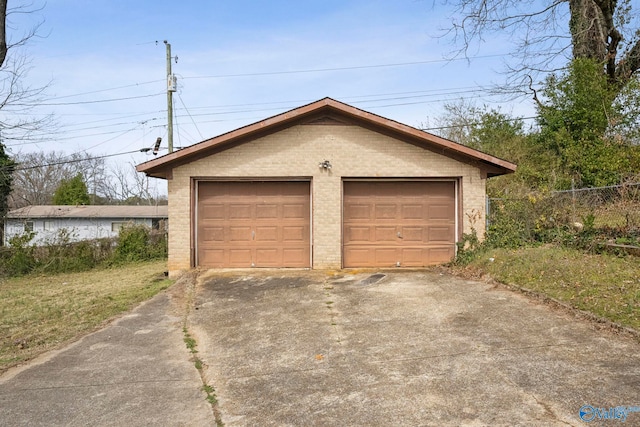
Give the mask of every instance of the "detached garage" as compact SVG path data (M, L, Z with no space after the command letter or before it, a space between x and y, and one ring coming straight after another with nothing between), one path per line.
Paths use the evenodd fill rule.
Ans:
M192 268L281 268L421 267L450 261L455 255L456 242L473 227L481 237L484 232L486 178L513 172L517 166L509 162L331 99L326 98L139 165L137 170L151 176L169 180L169 270L171 274Z

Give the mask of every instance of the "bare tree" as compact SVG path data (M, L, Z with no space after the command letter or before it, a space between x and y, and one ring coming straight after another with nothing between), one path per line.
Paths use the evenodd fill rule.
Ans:
M108 185L108 181L104 159L91 157L88 153L77 153L70 155L55 151L50 153L40 152L35 152L17 155L15 159L17 165L14 172L13 189L9 197L9 206L13 209L31 205L45 205L51 203L55 190L63 180L68 180L79 174L85 178L90 195L103 195Z
M467 55L476 43L483 43L492 35L499 34L506 35L517 44L511 55L515 60L507 65L511 83L522 82L522 77L554 71L573 58L589 58L603 64L603 69L612 84L621 89L631 80L640 66L640 33L638 18L632 12L632 0L443 0L447 4L453 5L452 25L446 32L457 46L454 55Z
M105 190L106 197L113 202L117 203L139 205L143 204L145 205L166 204L164 199L159 192L156 183L151 180L148 176L136 172L134 163L119 164L119 163L110 169L109 174L109 188Z
M16 15L33 15L41 9L28 2L7 8L7 0L0 0L0 110L3 114L0 120L0 143L7 144L13 141L19 144L33 140L41 140L42 130L53 130L53 115L35 116L31 114L32 110L42 102L47 86L34 88L23 85L30 68L30 62L20 48L36 37L42 22L37 22L24 31L13 26L12 17ZM11 29L13 34L8 34L7 29Z
M31 110L39 104L45 88L32 89L23 85L24 78L28 70L28 62L17 48L25 44L35 36L40 24L30 26L28 30L21 32L12 27L10 16L18 14L31 14L37 11L32 4L24 3L8 9L7 0L0 0L0 110L2 114L0 118L0 170L0 206L11 206L10 193L14 180L14 162L5 150L8 141L25 141L33 138L36 134L52 124L52 116L38 117L31 116ZM4 207L0 211L0 217L4 217ZM10 35L7 28L12 30Z

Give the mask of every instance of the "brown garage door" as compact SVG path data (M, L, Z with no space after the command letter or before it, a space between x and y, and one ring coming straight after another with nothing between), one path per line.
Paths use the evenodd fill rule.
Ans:
M343 237L343 267L389 267L393 266L414 267L431 265L450 261L455 254L455 183L451 181L426 181L380 182L344 181Z
M205 267L213 268L228 267L310 267L310 182L198 182L197 224L197 265Z

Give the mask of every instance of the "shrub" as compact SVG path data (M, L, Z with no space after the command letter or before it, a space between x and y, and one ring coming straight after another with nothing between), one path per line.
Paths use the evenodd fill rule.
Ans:
M146 226L136 225L122 229L118 239L110 238L72 242L73 236L65 230L60 231L56 236L50 239L42 246L36 246L30 243L35 233L28 233L9 239L10 246L0 248L0 276L17 276L33 273L56 273L86 271L101 265L165 258L167 254L167 241L165 233L153 231Z
M10 247L3 249L0 258L0 266L5 275L12 276L24 275L30 272L36 267L37 263L35 255L35 247L29 243L36 234L32 232L28 232L21 235L12 237L9 241Z
M148 227L144 225L135 224L123 227L120 231L118 241L114 255L115 262L126 262L147 260L161 258L167 255L167 247L166 237L164 233L154 232Z

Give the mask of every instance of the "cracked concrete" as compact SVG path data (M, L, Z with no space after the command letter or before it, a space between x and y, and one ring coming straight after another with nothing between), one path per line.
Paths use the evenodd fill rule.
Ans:
M431 272L385 272L383 277L371 275L376 272L336 275L319 272L254 271L237 273L219 272L200 279L190 326L198 341L199 356L207 363L206 381L216 388L222 419L226 426L399 425L408 426L585 425L579 417L580 408L587 404L602 408L640 405L640 344L633 339L596 329L594 325L505 289ZM631 414L628 421L640 424L640 414Z
M558 310L503 288L427 271L401 271L337 273L315 271L253 270L211 272L194 282L195 275L185 276L179 283L98 332L0 377L0 425L21 426L124 426L133 425L204 426L216 424L212 408L206 400L202 382L214 387L218 402L215 409L226 426L396 426L583 426L579 409L588 404L587 413L593 417L593 409L632 406L640 408L640 342L615 334L566 311ZM202 379L185 345L182 328L185 320L204 366ZM640 425L640 412L630 412L624 425ZM594 420L588 425L610 425L616 421Z

